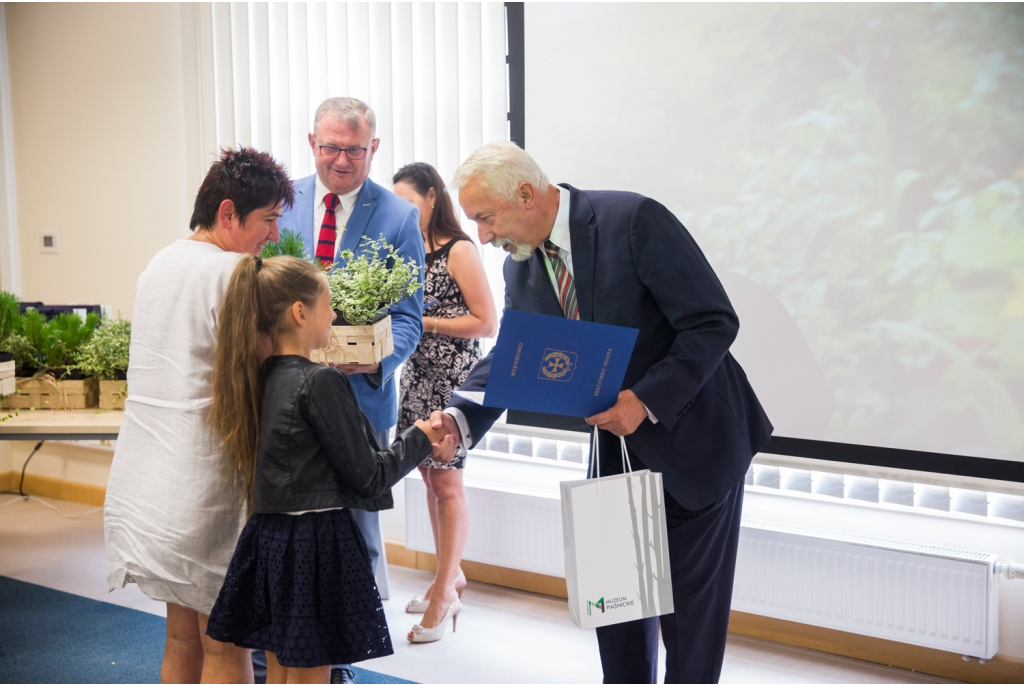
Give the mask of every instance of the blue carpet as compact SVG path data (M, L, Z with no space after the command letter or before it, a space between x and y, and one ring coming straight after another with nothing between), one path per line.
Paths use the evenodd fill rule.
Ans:
M0 683L159 683L165 636L165 620L161 617L0 576ZM358 667L354 669L358 683L412 683Z

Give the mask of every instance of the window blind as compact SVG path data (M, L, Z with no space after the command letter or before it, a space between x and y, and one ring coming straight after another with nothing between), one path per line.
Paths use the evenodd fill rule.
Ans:
M371 178L388 188L394 172L403 165L417 160L433 164L447 182L463 159L486 141L507 139L507 111L505 19L503 3L364 3L295 2L289 3L232 2L207 4L199 13L208 12L211 29L215 136L206 136L208 159L221 147L249 145L271 152L296 179L315 172L307 138L316 108L328 96L352 96L366 101L376 112L380 148L372 164Z

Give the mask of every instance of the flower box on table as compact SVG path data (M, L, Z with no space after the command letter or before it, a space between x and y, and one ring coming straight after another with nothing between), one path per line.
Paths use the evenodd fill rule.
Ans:
M374 323L363 326L332 326L329 347L311 352L311 360L320 363L343 364L361 364L366 365L378 363L394 351L392 335L391 316L387 315Z
M95 378L86 378L79 380L56 380L51 376L45 377L25 377L16 379L16 390L14 394L5 397L0 404L1 409L82 409L96 406L99 395L99 381Z
M10 360L0 361L0 396L14 394L16 390L15 371L15 362Z
M124 410L124 403L127 393L127 380L99 380L99 408L110 410Z

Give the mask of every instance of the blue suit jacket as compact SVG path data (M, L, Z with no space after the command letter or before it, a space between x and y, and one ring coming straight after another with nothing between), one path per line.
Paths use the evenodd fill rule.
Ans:
M686 509L699 510L715 502L743 478L753 455L767 443L773 429L738 363L728 351L738 331L738 320L723 288L698 246L676 217L661 204L635 193L608 191L582 191L566 186L570 191L570 241L580 319L640 329L621 389L632 389L659 421L656 425L646 419L626 441L634 468L649 468L662 473L666 490ZM506 308L563 316L539 249L527 262L505 261ZM474 440L478 441L498 417L502 410L479 406L457 397L450 403L465 414ZM601 471L604 476L622 471L618 438L601 431ZM475 391L484 390L492 357L490 353L475 366L461 389Z
M419 279L422 286L425 258L424 243L419 228L418 210L410 203L367 178L358 196L352 213L346 225L334 263L341 264L340 251L351 250L355 255L366 248L361 245L363 237L377 239L382 233L388 243L394 246L397 253L420 266ZM349 377L361 408L377 432L397 424L397 393L394 373L416 348L422 334L423 291L421 287L415 294L391 307L394 352L381 361L380 385L375 384L364 373ZM316 240L313 229L313 210L317 203L314 174L294 182L295 199L293 204L278 221L278 228L292 230L302 236L308 253L315 256Z

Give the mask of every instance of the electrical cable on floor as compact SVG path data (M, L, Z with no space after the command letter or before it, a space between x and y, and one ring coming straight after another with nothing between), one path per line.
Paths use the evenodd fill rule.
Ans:
M23 464L18 490L16 491L11 490L0 492L0 494L18 494L21 498L26 499L28 498L23 489L26 471L29 463L38 451L44 445L45 440L39 440Z
M28 465L31 460L43 445L45 441L41 439L36 445L24 463L19 484L19 495L24 498L26 498L23 488L26 471Z
M60 511L57 507L42 499L24 492L24 483L27 467L30 461L41 448L45 441L41 439L35 446L24 463L17 491L11 490L0 492L0 495L5 494L18 495L21 501L33 501L38 502L48 507L56 512L61 517L67 519L75 519L90 515L102 510L104 507L98 507L76 515L67 515ZM0 507L0 511L20 500L18 499L13 499Z
M78 519L95 513L103 510L103 507L97 507L76 515L69 515L62 512L56 507L40 497L33 495L25 495L22 497L15 498L8 502L0 506L0 511L20 501L28 501L37 502L53 510L61 517L67 519ZM0 494L18 494L14 491L6 491Z

